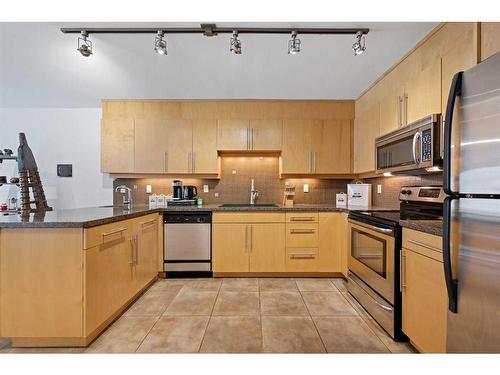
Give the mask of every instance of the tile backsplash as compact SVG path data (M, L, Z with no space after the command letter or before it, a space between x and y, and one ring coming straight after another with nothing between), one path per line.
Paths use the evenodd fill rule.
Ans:
M221 161L221 172L220 179L185 178L158 177L154 178L114 179L114 187L124 184L132 188L134 204L147 204L146 185L151 185L153 194L172 194L172 186L173 179L181 179L184 185L195 185L198 189L198 193L203 199L205 203L249 203L251 179L255 180L255 188L260 192L256 203L281 203L286 184L296 187L296 204L335 204L335 194L347 191L347 184L353 182L349 180L331 180L310 178L284 179L279 179L279 157L275 156L222 156ZM398 196L400 187L406 185L442 185L442 173L423 176L406 176L380 177L362 180L364 182L373 184L373 192L372 203L377 206L392 207L397 207L399 203ZM122 195L115 192L113 198L115 205L122 202ZM309 193L303 193L303 184L309 184ZM382 184L382 194L377 194L377 184ZM203 185L208 185L209 193L203 193Z

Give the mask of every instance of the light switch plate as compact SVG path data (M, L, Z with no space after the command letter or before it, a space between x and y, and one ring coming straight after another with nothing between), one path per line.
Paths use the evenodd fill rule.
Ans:
M209 186L207 185L203 185L203 191L204 193L208 193L209 191Z
M146 185L146 193L151 193L152 191L152 186L150 185Z
M308 193L309 191L309 186L308 184L304 184L303 187L303 191L304 193Z
M382 193L382 186L381 184L377 184L377 193L380 194Z

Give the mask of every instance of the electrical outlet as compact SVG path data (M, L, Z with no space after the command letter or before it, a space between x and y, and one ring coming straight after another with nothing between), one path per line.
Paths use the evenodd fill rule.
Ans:
M209 191L209 186L207 185L203 185L203 191L204 193L208 193Z
M150 185L146 185L146 193L152 193L152 186Z
M136 190L138 189L138 186L137 185L133 185L133 189Z
M309 191L309 186L308 184L304 184L303 187L303 191L304 193L308 193Z
M377 184L377 193L380 194L382 193L382 186L381 184Z
M215 192L214 195L217 199L219 197L219 193L217 192Z
M238 172L236 170L232 170L232 174L234 175Z

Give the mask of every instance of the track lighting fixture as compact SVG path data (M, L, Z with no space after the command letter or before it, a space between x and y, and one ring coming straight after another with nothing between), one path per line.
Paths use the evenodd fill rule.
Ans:
M239 31L235 30L233 31L233 35L230 40L230 52L232 52L234 54L238 54L238 55L242 53L242 45L241 40L238 39L238 32Z
M159 30L155 39L154 45L154 49L158 54L163 55L167 55L167 47L166 40L163 39L164 35L163 31Z
M89 57L93 52L92 47L92 43L88 38L88 33L82 29L81 33L81 37L78 38L78 46L77 50L81 53L81 55L85 57Z
M362 54L366 49L365 42L365 37L362 31L358 31L356 35L357 41L353 44L352 48L355 56Z
M288 41L288 54L297 54L300 52L301 48L301 43L300 39L297 38L297 31L292 31L291 36L292 39Z

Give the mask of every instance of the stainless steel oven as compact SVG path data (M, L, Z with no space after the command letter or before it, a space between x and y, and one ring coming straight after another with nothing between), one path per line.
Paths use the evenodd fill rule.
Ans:
M351 219L349 219L349 245L349 269L354 273L369 286L386 300L394 305L395 270L396 244L395 233L395 229L381 224L369 224Z
M377 173L382 173L389 172L398 174L411 173L440 170L442 166L442 135L441 116L438 114L433 114L399 129L381 136L376 139L375 144L375 155L376 169Z

